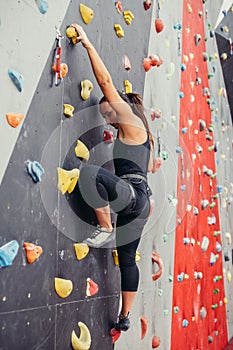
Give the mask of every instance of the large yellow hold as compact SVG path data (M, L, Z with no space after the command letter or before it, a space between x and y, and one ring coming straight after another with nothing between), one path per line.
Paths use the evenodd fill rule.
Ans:
M73 284L71 280L68 280L60 278L55 277L54 281L55 285L55 289L57 294L62 298L64 298L68 297L71 293L73 289Z
M91 81L87 79L86 79L82 81L81 82L81 96L83 100L86 100L90 98L90 94L93 89L93 85Z
M87 244L83 243L74 243L74 247L77 259L80 260L81 260L85 258L89 251L89 246Z
M92 9L88 7L81 3L80 4L80 12L83 20L85 24L89 24L92 20L94 16L94 13Z
M71 170L66 170L58 167L57 169L58 177L58 190L60 190L62 194L65 194L68 190L68 193L71 193L74 189L77 183L79 177L79 173L80 173L79 169L75 168Z
M88 161L89 157L90 156L89 151L85 144L81 141L79 140L78 139L77 144L75 148L75 153L78 158L80 158L85 161Z

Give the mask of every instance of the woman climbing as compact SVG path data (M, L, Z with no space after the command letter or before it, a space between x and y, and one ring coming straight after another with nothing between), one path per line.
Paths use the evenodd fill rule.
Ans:
M139 271L135 261L136 252L142 232L150 212L149 189L147 182L147 172L152 171L153 165L152 153L154 144L145 115L141 95L132 93L124 94L117 91L112 81L110 74L81 26L73 24L78 34L77 38L87 51L96 80L104 95L99 103L100 111L107 124L117 128L117 138L114 144L113 155L115 174L108 170L94 165L86 165L81 169L79 179L79 187L82 194L94 209L99 224L92 235L83 242L91 247L99 248L114 239L113 228L111 217L111 209L117 214L116 227L116 243L121 274L122 306L118 320L114 326L116 330L127 331L130 326L129 314L138 288L139 278ZM161 166L159 161L157 167Z

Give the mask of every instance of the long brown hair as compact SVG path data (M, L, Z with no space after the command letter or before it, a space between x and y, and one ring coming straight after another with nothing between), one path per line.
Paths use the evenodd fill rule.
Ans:
M150 142L153 148L154 148L154 142L152 134L150 130L148 122L144 112L144 107L142 97L140 94L136 93L123 93L117 90L117 91L120 96L125 102L129 104L134 114L138 116L142 121L145 127L150 139ZM100 99L99 104L100 104L105 101L107 101L106 97L104 96Z

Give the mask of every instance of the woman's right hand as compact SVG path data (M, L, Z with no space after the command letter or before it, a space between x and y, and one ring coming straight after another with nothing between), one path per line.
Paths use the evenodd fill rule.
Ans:
M77 40L81 42L84 47L87 48L90 43L90 42L85 32L81 26L77 24L71 24L71 26L77 31L78 37L77 35Z

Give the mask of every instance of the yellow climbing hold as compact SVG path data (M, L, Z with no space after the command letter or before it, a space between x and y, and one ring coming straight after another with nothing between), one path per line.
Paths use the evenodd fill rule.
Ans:
M193 11L191 6L189 2L187 5L188 11L188 13L192 13L192 11Z
M66 34L68 38L72 40L72 42L74 45L78 43L80 41L77 38L78 34L74 27L70 26L66 29Z
M231 233L227 232L226 231L225 236L226 240L228 245L231 245L232 244L232 240Z
M170 62L170 70L167 74L166 76L168 81L169 80L170 80L173 75L174 75L175 69L175 64L172 62Z
M117 36L120 38L124 37L124 31L121 26L120 24L115 24L114 26Z
M119 262L117 250L113 250L112 253L114 260L115 265L118 266L119 264ZM137 250L136 253L135 261L138 262L140 259L140 254Z
M134 16L131 11L127 10L128 11L124 11L123 13L125 21L127 25L130 25L132 21L134 18Z
M231 281L231 272L229 269L227 272L227 279L230 284Z
M90 156L89 151L85 144L82 141L78 140L77 140L77 144L75 148L75 153L78 158L80 158L85 161L88 161L89 157Z
M89 252L89 246L87 244L83 243L74 243L74 247L76 255L76 258L79 260L81 260L85 258Z
M130 80L126 80L124 81L125 91L126 95L128 93L132 93L132 84L128 81Z
M89 24L92 21L94 14L93 10L90 8L81 3L80 4L80 12L83 20L85 24Z
M62 194L65 194L68 190L68 193L71 193L74 189L77 183L79 177L79 173L80 173L79 169L75 168L71 170L66 170L58 167L57 169L58 177L58 190L61 191Z
M74 107L72 105L68 104L64 104L63 106L64 108L64 112L63 110L64 115L65 115L69 117L73 117L73 115Z
M90 94L93 89L93 85L91 81L86 79L86 80L81 81L81 96L83 100L86 100L90 98Z
M71 280L68 280L60 278L55 277L54 281L55 285L55 289L57 294L62 298L64 298L68 297L71 293L73 289L73 284Z
M73 329L71 336L71 340L72 346L74 350L89 350L91 345L91 336L90 332L88 328L84 323L80 322L78 322L78 325L80 329L80 334L79 339Z

